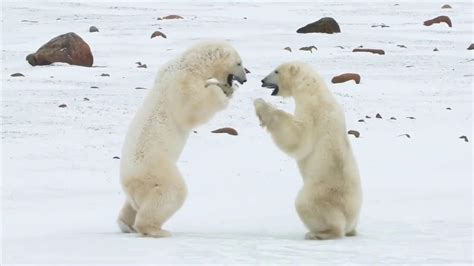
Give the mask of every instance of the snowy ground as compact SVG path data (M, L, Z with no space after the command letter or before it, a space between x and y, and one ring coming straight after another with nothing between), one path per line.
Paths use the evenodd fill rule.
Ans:
M473 40L473 4L467 0L463 2L448 2L454 9L441 9L442 2L394 2L244 3L117 3L3 2L2 23L2 223L2 264L29 263L97 264L140 263L291 263L426 264L445 263L472 264L472 145L458 138L464 134L472 141L472 106L473 52L466 49ZM189 195L184 207L164 226L175 234L171 239L153 239L120 233L114 221L124 198L118 178L120 150L127 126L146 93L134 87L150 87L160 66L196 41L209 38L224 38L239 50L249 73L249 81L237 91L230 107L190 137L179 165L188 182ZM363 179L364 202L358 237L332 241L303 241L305 230L292 205L302 182L294 162L279 151L259 126L252 107L253 98L263 97L288 110L292 110L293 102L270 97L269 91L260 87L260 79L281 62L296 59L310 62L318 69L345 109L348 128L360 131L361 138L350 137ZM60 64L32 68L23 58L55 35L75 31L90 44L95 58L94 69ZM332 16L340 23L342 34L295 34L296 29L324 16ZM362 84L329 84L331 77L345 72L356 72L362 75ZM439 15L449 15L453 22L453 29L439 23L427 28L421 22ZM386 50L385 56L350 52L359 45ZM237 128L240 136L216 135L209 131L226 126ZM157 16L180 14L185 20L156 21ZM160 29L169 37L150 39L151 32ZM317 45L318 52L297 51L300 46ZM88 33L91 24L99 27L100 33ZM148 69L136 68L137 61L148 64ZM389 28L370 27L384 22ZM9 77L19 71L26 77ZM368 114L373 118L357 122ZM282 50L289 45L293 52ZM68 108L57 108L65 102ZM374 119L379 112L383 119Z

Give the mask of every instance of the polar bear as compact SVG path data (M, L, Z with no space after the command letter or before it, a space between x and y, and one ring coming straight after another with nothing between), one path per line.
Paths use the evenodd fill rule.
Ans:
M181 56L163 66L158 73L154 86L149 92L131 123L123 145L120 169L121 184L127 197L118 217L118 223L122 232L137 232L141 235L155 237L167 237L171 234L162 228L163 224L183 205L187 192L185 182L176 165L190 132L193 128L206 122L217 112L225 108L234 90L233 79L242 84L246 81L246 74L239 54L229 43L213 41L200 43L184 52Z
M255 109L262 127L266 127L278 147L296 160L303 179L303 186L296 199L295 204L298 215L310 232L306 234L305 239L331 239L355 235L362 199L362 193L358 168L347 136L343 110L326 86L321 77L314 71L310 65L300 62L289 62L281 65L262 80L262 86L273 89L272 95L287 97L293 97L295 101L295 111L293 115L278 109L258 98L254 102Z

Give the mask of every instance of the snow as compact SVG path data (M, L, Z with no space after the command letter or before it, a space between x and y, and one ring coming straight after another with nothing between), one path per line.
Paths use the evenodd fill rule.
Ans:
M466 49L473 40L473 3L466 1L448 1L453 9L440 9L445 2L434 1L360 2L325 1L321 2L185 2L169 3L87 2L2 2L2 224L2 264L31 263L86 264L177 263L258 264L472 264L472 104L473 52ZM165 226L174 236L166 239L154 239L119 233L115 220L124 198L118 177L120 151L127 127L147 91L134 88L151 86L158 68L198 40L211 38L227 39L237 48L250 72L248 82L237 90L230 106L190 137L179 164L188 186L189 194L185 204ZM252 106L253 99L262 97L286 110L292 111L293 101L271 97L269 90L260 87L260 80L277 65L287 60L305 60L317 68L346 111L347 128L361 131L360 139L349 136L363 177L364 203L357 237L326 241L304 241L306 231L296 214L293 203L302 182L294 162L277 149L266 132L260 128ZM78 33L92 48L96 67L88 68L59 64L31 67L24 58L53 37L71 31ZM341 34L295 34L296 29L325 16L333 16L341 26ZM330 84L331 77L345 72L356 72L362 76L361 83ZM422 22L439 15L450 15L454 27L441 24L425 27ZM360 47L385 49L385 56L352 52L352 48ZM239 136L212 134L211 130L229 126L238 129ZM182 15L184 20L155 20L170 14ZM299 46L317 45L317 52L298 51ZM149 38L155 30L163 31L169 38ZM97 26L100 32L88 33L91 25ZM148 64L148 68L137 68L136 61ZM380 23L388 24L389 28L371 28ZM26 77L9 77L19 71ZM290 45L293 53L282 49ZM467 135L469 142L458 138ZM57 108L65 102L67 108ZM379 112L383 119L374 118Z

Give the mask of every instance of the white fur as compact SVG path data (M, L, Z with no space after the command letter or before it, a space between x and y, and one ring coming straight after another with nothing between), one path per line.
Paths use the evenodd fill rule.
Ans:
M292 96L295 100L295 111L294 115L287 113L272 106L261 99L256 99L254 105L262 126L266 127L278 147L297 161L304 184L298 195L295 203L297 211L301 219L310 232L306 235L306 239L329 239L355 235L362 199L362 193L358 168L346 132L344 112L324 83L322 79L309 65L299 62L292 62L281 65L264 79L264 83L278 85L280 96Z
M148 94L143 104L138 111L130 126L123 146L120 171L121 183L127 197L118 219L119 226L123 232L131 232L136 231L143 235L157 237L165 237L171 234L162 229L162 225L183 205L187 192L185 182L176 165L190 132L193 128L208 121L217 112L225 108L233 91L233 87L226 85L226 79L229 74L240 75L243 70L240 57L233 47L223 42L205 42L197 45L189 49L176 59L163 66L159 72L153 88ZM239 78L245 79L245 74Z

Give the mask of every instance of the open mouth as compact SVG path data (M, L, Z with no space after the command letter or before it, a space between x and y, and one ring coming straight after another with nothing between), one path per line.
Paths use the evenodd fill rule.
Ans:
M244 81L240 79L236 76L232 75L234 74L229 74L227 78L227 84L230 86L232 86L233 81L235 80L241 84L242 84L246 81Z
M272 96L276 96L278 94L279 90L279 89L278 85L270 83L263 83L262 86L263 87L271 89L273 89L272 93L271 94Z

